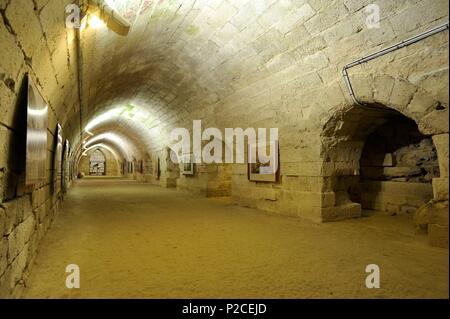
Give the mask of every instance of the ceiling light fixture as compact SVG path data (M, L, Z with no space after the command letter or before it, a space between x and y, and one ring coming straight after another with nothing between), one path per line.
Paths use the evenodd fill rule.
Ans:
M84 14L89 15L89 26L95 29L106 27L116 33L120 35L126 36L129 32L131 25L124 17L122 17L116 9L112 7L110 1L102 0L82 0L82 10Z
M89 26L93 28L94 29L98 29L104 27L105 27L105 23L98 17L97 16L92 14L89 18Z

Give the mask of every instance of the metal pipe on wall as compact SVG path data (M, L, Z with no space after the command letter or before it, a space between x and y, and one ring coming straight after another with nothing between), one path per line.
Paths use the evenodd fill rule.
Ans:
M352 67L363 64L397 50L413 44L418 42L431 36L441 32L449 29L449 22L444 24L436 27L407 39L388 47L363 57L352 62L344 66L342 73L348 91L350 96L356 105L363 105L356 97L355 93L352 86L348 71Z

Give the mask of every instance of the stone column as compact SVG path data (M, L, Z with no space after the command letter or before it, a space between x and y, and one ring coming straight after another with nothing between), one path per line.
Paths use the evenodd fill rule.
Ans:
M449 196L449 133L434 135L432 138L437 151L440 171L440 178L434 178L432 182L433 188L434 200L447 200L448 202Z
M428 226L428 233L429 241L432 246L436 246L446 248L448 247L449 216L448 211L449 189L449 134L447 133L433 136L433 141L437 151L440 171L440 177L432 179L434 201L433 199L432 212Z
M348 191L349 188L358 186L359 180L359 162L350 158L346 161L324 162L322 167L321 174L323 178L323 186L320 201L321 199L321 222L328 222L346 219L360 217L362 211L361 204L353 202L350 198ZM343 154L347 154L350 152L343 152Z
M175 188L177 184L177 180L179 177L179 165L171 161L170 154L171 150L168 146L164 151L164 155L165 167L166 169L164 178L162 182L163 186L169 188Z

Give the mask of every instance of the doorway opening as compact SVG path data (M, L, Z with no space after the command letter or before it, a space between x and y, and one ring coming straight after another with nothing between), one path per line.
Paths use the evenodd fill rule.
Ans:
M106 159L103 153L98 149L97 149L91 154L89 162L89 175L92 176L102 176L106 175Z
M338 112L331 117L325 125L322 134L322 154L327 174L324 178L324 192L333 194L335 204L322 210L322 221L330 221L361 216L362 210L387 212L392 215L402 213L412 214L420 207L433 198L432 179L440 176L437 153L431 137L422 134L419 130L416 122L396 110L380 105L372 105L368 107L353 106Z

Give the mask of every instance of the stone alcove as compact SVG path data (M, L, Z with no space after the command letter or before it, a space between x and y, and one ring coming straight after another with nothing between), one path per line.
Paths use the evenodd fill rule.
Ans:
M398 116L394 116L384 124L380 126L367 137L360 159L360 181L359 188L351 195L353 200L361 204L363 209L382 211L395 215L401 213L413 214L419 208L433 198L432 179L439 177L439 166L437 152L431 137L420 133L415 122L399 114Z
M324 117L321 138L322 176L323 180L321 206L321 221L332 221L361 216L362 207L388 210L394 214L401 212L414 214L414 222L419 229L425 229L432 245L444 247L448 246L448 142L449 138L448 115L448 100L404 79L397 79L387 75L364 74L355 74L354 79L357 84L356 95L361 104L348 103L338 106ZM376 135L390 135L382 131L384 126L392 126L389 122L396 126L403 126L409 135L409 142L404 141L383 154L383 166L389 164L390 168L367 169L363 167L362 171L363 177L372 174L371 178L379 181L378 185L371 191L363 187L364 183L360 183L360 166L366 166L362 158L366 141L377 140ZM397 169L387 154L402 156L409 152L413 158L420 153L424 155L415 159L415 172L409 167ZM409 201L401 203L395 202L392 206L387 204L381 193L397 193L401 184L408 189L403 189L403 194L409 193ZM394 188L379 188L389 184L387 179L397 179ZM399 138L403 134L395 133ZM369 194L377 193L378 197Z
M361 216L361 209L373 209L397 213L401 212L412 213L418 208L435 197L432 184L436 180L440 179L440 167L438 159L438 151L433 143L434 137L421 132L416 122L398 111L379 104L371 104L363 106L351 106L336 113L325 125L322 134L322 155L324 160L322 171L324 180L323 187L322 221L330 221Z

